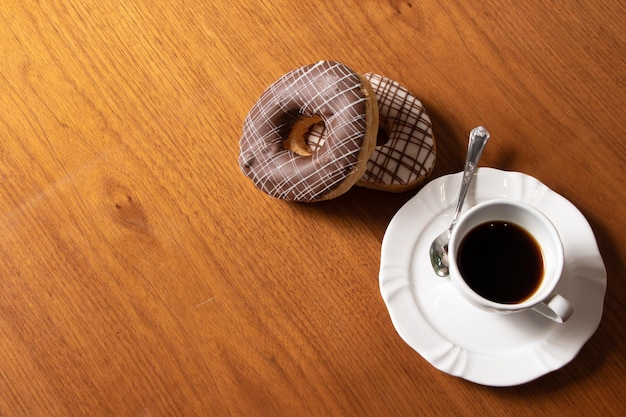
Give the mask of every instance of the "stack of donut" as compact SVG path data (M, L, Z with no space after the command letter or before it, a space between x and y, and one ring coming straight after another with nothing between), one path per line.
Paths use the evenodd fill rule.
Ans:
M358 74L340 62L321 61L294 70L286 74L269 86L253 106L245 120L240 145L239 166L258 188L272 197L289 201L310 202L332 199L346 192L354 185L391 192L402 192L421 185L433 170L436 153L431 121L420 101L395 81L374 73Z

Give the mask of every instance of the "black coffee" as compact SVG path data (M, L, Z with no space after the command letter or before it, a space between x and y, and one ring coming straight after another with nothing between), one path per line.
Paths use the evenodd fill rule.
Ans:
M511 304L520 302L530 297L538 288L543 277L544 269L543 257L539 246L535 239L522 227L510 222L495 221L478 225L467 234L460 243L457 256L459 269L466 283L477 293L487 299L500 303Z

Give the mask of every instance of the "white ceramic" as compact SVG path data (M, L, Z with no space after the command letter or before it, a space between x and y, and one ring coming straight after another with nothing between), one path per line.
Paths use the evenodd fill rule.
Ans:
M601 320L606 284L606 270L589 223L575 206L531 176L488 168L479 168L464 205L468 209L489 199L506 198L521 201L538 208L553 222L561 237L564 254L563 276L555 290L569 300L575 312L565 324L551 322L532 310L511 314L496 314L476 307L460 295L447 279L436 276L430 264L429 247L433 239L450 224L461 180L461 173L441 177L430 182L402 207L390 222L382 243L380 275L380 290L398 334L425 359L439 370L480 384L492 386L508 386L522 384L560 368L571 361L596 330Z
M559 323L567 321L573 312L572 306L564 296L554 292L562 276L564 262L563 247L559 234L552 222L539 210L532 205L517 200L497 198L480 203L463 213L452 233L449 244L450 280L459 292L471 303L488 311L508 314L527 309L533 309L546 317ZM516 224L531 234L540 247L543 259L544 273L540 285L530 297L518 303L499 303L485 298L477 293L468 285L459 269L457 256L460 244L468 233L477 226L490 221L503 221ZM501 273L503 281L507 279L505 269Z

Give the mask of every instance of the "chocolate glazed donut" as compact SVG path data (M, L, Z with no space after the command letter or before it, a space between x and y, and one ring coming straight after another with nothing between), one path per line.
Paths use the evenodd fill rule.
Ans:
M334 198L346 192L365 172L366 162L374 149L378 127L378 111L371 86L367 80L341 63L330 61L321 61L289 72L268 87L251 109L245 120L240 145L239 166L258 188L273 197L290 201L311 202ZM307 142L308 133L314 127L321 132L321 139L312 147Z

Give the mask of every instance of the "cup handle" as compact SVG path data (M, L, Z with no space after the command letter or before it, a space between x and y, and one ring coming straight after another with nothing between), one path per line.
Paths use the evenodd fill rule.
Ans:
M551 294L548 298L531 308L546 317L558 323L564 323L570 318L573 312L573 308L569 302L562 296L558 294Z

